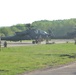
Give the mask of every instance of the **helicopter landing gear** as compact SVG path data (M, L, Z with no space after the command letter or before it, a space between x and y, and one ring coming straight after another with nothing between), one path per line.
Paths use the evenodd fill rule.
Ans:
M35 44L35 41L32 41L32 44Z
M33 43L31 44L38 44L38 41L36 40L31 42Z

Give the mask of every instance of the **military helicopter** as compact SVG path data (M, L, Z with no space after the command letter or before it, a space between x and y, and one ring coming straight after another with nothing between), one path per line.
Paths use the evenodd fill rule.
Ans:
M71 38L76 38L76 26L74 27L72 32L68 32L67 35Z
M1 37L1 40L13 41L17 41L28 40L34 40L32 42L33 44L38 43L44 40L49 38L50 35L48 35L50 34L45 31L39 29L33 28L34 27L30 25L32 24L26 24L27 30L20 32L15 32L15 35L11 36L3 37Z

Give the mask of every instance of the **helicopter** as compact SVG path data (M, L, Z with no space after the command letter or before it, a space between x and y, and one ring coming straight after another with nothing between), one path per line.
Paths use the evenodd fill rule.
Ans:
M33 44L38 43L49 38L50 34L45 31L39 29L33 28L34 27L30 25L32 24L26 24L27 29L24 31L19 32L15 32L15 35L11 36L1 37L1 40L12 41L16 41L29 40L34 40L32 42Z
M76 38L76 25L74 28L73 26L73 31L72 32L68 32L67 35L68 36L73 39L74 38Z

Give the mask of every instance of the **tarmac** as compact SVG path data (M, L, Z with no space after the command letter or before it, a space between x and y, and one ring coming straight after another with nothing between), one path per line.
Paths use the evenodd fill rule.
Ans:
M32 44L32 41L27 41L19 42L21 41L15 42L11 42L13 41L9 42L11 41L7 41L7 47L20 46L27 46L34 45L38 45L36 44ZM72 39L51 39L53 40L49 41L49 44L55 43L53 44L66 43L74 43L74 40ZM1 43L1 47L5 46L4 45L3 46L4 42L3 40ZM41 44L46 44L46 41L42 41L44 42L41 42Z
M74 62L74 63L60 67L56 68L43 70L41 71L36 71L32 72L25 74L27 73L21 75L76 75L76 62Z

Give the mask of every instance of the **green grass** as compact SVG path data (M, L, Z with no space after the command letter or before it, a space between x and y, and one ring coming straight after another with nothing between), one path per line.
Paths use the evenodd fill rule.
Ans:
M53 67L64 64L75 61L76 59L76 45L72 44L47 44L45 45L40 45L28 46L22 47L24 46L20 47L12 47L2 48L2 50L0 52L0 75L16 75L22 73L26 71L27 73L27 71L31 71L44 68L49 67Z

